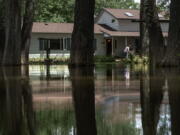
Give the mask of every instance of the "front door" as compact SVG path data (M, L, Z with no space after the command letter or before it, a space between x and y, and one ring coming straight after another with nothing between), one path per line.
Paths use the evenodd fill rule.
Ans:
M106 55L108 56L112 56L112 39L106 39Z

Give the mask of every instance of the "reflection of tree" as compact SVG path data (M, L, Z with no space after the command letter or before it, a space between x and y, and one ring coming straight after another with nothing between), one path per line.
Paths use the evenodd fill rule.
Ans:
M168 78L169 94L169 98L171 117L171 125L172 135L180 135L180 131L179 127L180 123L180 109L179 105L180 101L180 87L179 82L180 84L180 79L178 75L179 75L179 70L172 69L168 74L167 72Z
M93 67L87 67L77 68L70 67L70 73L72 82L73 98L75 110L76 123L77 127L77 134L80 135L96 135L97 133L96 129L95 110L95 99L94 90L95 92L94 78Z
M1 107L0 114L0 133L1 131L3 135L17 135L23 135L27 134L34 135L35 133L34 123L33 116L32 95L31 91L31 87L29 86L29 82L27 74L22 73L23 70L19 67L10 68L12 67L5 67L7 68L2 68L0 69L1 79L0 81L1 85L0 84L1 89L0 96L3 98L0 98L0 103ZM24 71L27 71L26 67Z
M144 135L156 135L157 133L157 127L159 119L160 111L160 106L162 101L163 95L163 89L164 80L162 76L160 76L160 72L154 71L150 71L150 77L148 73L144 73L142 70L141 82L140 83L141 98L142 116L142 122Z

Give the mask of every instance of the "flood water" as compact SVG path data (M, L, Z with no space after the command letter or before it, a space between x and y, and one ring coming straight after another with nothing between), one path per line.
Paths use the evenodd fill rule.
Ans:
M52 66L36 65L32 65L28 67L8 67L0 68L0 135L180 135L179 124L180 126L180 74L179 69L159 69L155 71L148 71L148 67L113 64L114 65L109 64L107 65L96 65L95 68L71 68L69 69L67 65L56 65Z

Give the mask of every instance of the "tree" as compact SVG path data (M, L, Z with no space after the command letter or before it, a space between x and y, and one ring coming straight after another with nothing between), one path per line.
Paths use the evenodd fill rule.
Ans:
M180 25L180 1L178 0L171 0L170 9L170 17L169 30L168 43L166 51L165 56L162 61L162 65L165 66L178 66L179 64L179 60L180 44L180 31L179 33Z
M146 43L142 46L146 46L144 47L149 48L149 53L150 65L150 69L154 70L154 68L160 64L162 59L164 55L164 40L160 24L159 20L158 13L156 6L156 1L154 0L143 0L143 6L142 4L143 10L141 10L141 18L145 20L140 20L143 21L144 21L144 26L143 31L141 34L143 33L142 38L142 44Z
M20 65L21 51L20 53L21 37L21 0L6 0L5 3L5 10L6 14L5 19L5 36L6 34L5 41L5 46L3 54L3 59L2 64L5 65Z
M0 3L1 4L0 8L1 14L0 12L0 17L1 21L0 22L0 34L2 38L1 38L0 42L1 44L0 49L0 53L1 65L18 65L26 63L27 63L28 59L30 40L30 38L33 21L34 9L34 0L22 0L24 1L18 0L1 0ZM22 14L23 16L23 22L22 19ZM21 62L22 59L22 63Z
M95 11L95 13L96 15L100 13L100 11L104 8L115 8L119 9L117 8L122 9L139 9L139 4L134 2L134 0L118 0L120 1L114 0L96 0Z
M33 24L34 12L34 0L26 0L25 3L25 12L23 18L23 24L21 32L21 41L22 39L21 44L21 64L27 64L29 60L28 61L29 55L29 50L31 37L31 33Z
M37 3L35 15L35 21L48 22L73 22L73 18L74 14L73 12L74 8L74 0L38 0Z
M4 48L5 42L5 24L4 26L5 22L4 24L5 18L5 14L4 9L5 9L4 5L5 7L4 0L0 0L0 66L2 62Z
M170 0L157 0L157 4L158 8L160 11L164 11L169 10Z
M38 0L37 3L35 18L35 21L52 22L73 22L74 20L73 15L74 17L74 9L75 5L74 2L75 0ZM96 0L95 7L95 15L98 15L103 8L126 8L135 9L139 8L139 4L134 2L134 0L118 0L120 1L114 0Z
M72 44L70 58L70 65L77 66L86 66L93 65L94 63L93 57L94 55L94 49L93 45L94 35L94 12L95 0L86 0L88 1L80 0L76 0L75 5L75 9L74 26L72 36Z

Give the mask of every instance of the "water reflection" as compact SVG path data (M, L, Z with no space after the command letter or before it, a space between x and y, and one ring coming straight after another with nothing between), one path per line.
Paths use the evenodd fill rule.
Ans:
M143 131L144 135L155 135L158 133L157 128L158 123L160 118L160 106L162 102L163 96L163 92L164 78L163 78L160 70L152 72L150 72L150 73L142 71L141 84L140 82L141 88L140 87L141 97L141 101L142 115L142 119Z
M179 73L178 69L169 70L159 69L154 72L149 73L146 67L134 67L115 64L116 65L98 65L94 68L72 68L70 71L66 65L60 66L30 66L28 71L28 67L14 68L0 68L0 105L2 109L0 111L0 135L22 135L30 134L29 135L84 135L137 135L180 135L178 127L180 120L179 115L180 111L178 104L180 100L179 85L180 78L178 77Z
M130 65L127 65L125 69L125 73L124 73L126 86L128 89L130 85Z
M74 103L76 120L77 132L78 135L96 135L97 133L95 115L95 96L94 91L95 93L94 76L94 68L92 67L87 67L77 68L70 67L70 72L72 83L72 87L73 99Z
M0 83L0 104L1 108L0 113L0 133L3 135L24 135L28 134L31 135L35 135L35 130L33 110L32 97L32 93L31 88L29 84L29 80L27 74L26 74L28 71L28 67L24 67L22 71L20 67L16 67L12 68L11 67L7 67L5 68L0 68L0 76L1 74Z
M180 83L179 73L180 73L179 69L170 69L172 70L168 70L168 73L166 69L166 71L168 80L169 92L169 98L171 114L171 123L172 135L179 135L180 133L179 124L180 126L180 115L179 117L180 111L179 105L180 101L180 87L179 83Z

